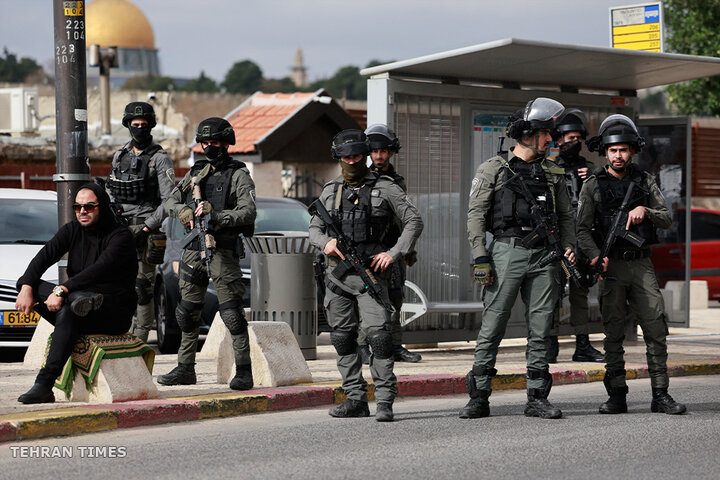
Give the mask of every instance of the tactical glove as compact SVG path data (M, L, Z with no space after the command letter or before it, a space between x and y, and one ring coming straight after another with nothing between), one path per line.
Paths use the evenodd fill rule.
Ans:
M473 274L474 280L478 282L478 284L483 285L492 285L494 281L494 273L492 268L490 264L490 260L487 256L485 257L480 257L476 258L473 267Z
M180 223L184 226L189 226L190 222L194 220L194 214L193 210L189 207L183 207L178 216Z
M207 201L203 201L202 204L203 207L202 210L203 215L205 215L213 212L213 208L211 203Z
M136 248L137 250L142 252L147 246L147 242L150 232L144 230L144 226L136 233L134 237Z

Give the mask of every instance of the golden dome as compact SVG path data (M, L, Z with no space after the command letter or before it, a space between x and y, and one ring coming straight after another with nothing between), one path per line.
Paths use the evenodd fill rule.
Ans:
M122 48L128 48L155 49L153 31L150 23L141 10L127 0L96 0L86 6L86 45L98 44L102 47L116 46Z

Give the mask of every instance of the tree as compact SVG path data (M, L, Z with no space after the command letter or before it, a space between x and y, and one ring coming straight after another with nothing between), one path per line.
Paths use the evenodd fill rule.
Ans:
M720 0L664 0L664 17L666 25L666 44L669 52L716 57L720 56L720 37L717 28L720 23ZM705 115L720 116L720 75L668 86L667 90L669 101L682 115Z
M121 88L123 90L142 90L165 91L176 90L177 86L172 78L154 75L148 75L146 76L134 76L125 81Z
M324 88L335 98L345 98L353 100L361 100L366 98L366 78L359 74L359 68L356 66L346 66L340 68L333 76L327 79L322 79L312 83L313 89Z
M332 77L318 80L311 85L311 89L315 90L321 88L325 88L334 98L346 98L352 100L365 100L367 96L367 77L360 75L360 69L355 66L346 66L340 68ZM377 60L371 60L364 68L368 68L391 62L385 62Z
M260 90L267 93L289 93L307 90L296 86L290 77L285 77L278 79L262 79Z
M205 75L204 71L201 71L200 75L197 79L192 79L180 87L180 90L188 92L214 93L219 91L219 88L216 82L212 79L206 76Z
M3 55L0 59L0 82L21 83L25 82L28 77L32 76L36 79L39 75L40 78L45 77L44 73L42 69L35 60L27 57L22 57L19 62L16 55L9 52L6 47L3 50Z
M240 93L249 94L259 90L263 77L262 71L259 66L250 60L244 60L234 64L226 74L222 85L228 93Z

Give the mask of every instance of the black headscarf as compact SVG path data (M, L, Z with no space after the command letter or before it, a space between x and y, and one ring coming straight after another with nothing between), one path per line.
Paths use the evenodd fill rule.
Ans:
M89 189L94 193L98 199L100 214L98 224L94 227L98 230L107 231L111 230L117 227L120 223L110 205L111 201L109 196L105 189L96 183L87 183L82 185L78 191L84 189Z

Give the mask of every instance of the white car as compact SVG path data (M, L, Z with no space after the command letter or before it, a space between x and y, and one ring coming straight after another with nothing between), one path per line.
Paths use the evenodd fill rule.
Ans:
M26 315L14 309L17 295L16 282L25 271L29 263L46 242L52 238L58 229L57 197L56 192L24 189L0 188L0 260L0 325L0 348L13 347L26 348L29 344L40 317L37 313ZM53 283L57 283L58 275L57 266L53 266L46 271L42 278Z

